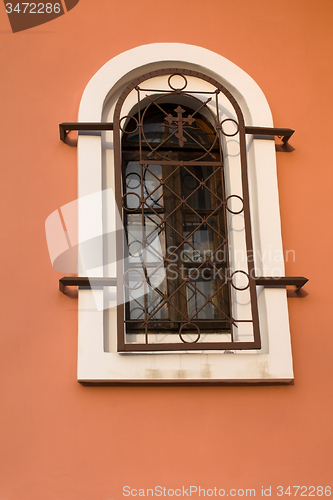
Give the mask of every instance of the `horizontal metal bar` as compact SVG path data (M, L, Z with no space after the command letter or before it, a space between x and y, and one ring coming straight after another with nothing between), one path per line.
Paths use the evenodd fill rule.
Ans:
M80 131L100 131L104 130L111 131L113 130L113 123L109 122L64 122L59 125L60 138L64 143L69 131L73 130ZM295 131L291 129L287 128L277 128L261 127L245 126L245 132L246 134L274 136L281 137L284 144L288 142L288 141Z
M256 285L262 285L260 286L275 288L280 287L284 287L289 285L297 287L296 288L297 291L304 286L308 281L308 279L304 277L255 277Z
M117 279L108 277L64 277L59 280L59 290L64 293L67 286L75 286L89 288L89 289L107 286L117 286ZM304 277L256 277L255 279L256 285L261 286L275 288L289 286L295 286L297 291L298 290L303 287L308 281L308 279Z
M65 144L65 141L69 131L75 130L78 131L92 131L113 130L113 123L107 122L83 122L79 123L75 122L64 122L59 125L60 138Z
M291 129L287 128L275 128L261 127L245 126L245 133L248 134L267 136L274 136L281 137L283 143L286 144L295 131Z
M213 161L202 162L198 161L166 160L168 161L160 160L152 160L146 159L148 160L140 160L140 165L165 165L167 166L171 165L182 166L223 166L223 162L212 160Z
M117 278L101 277L64 277L59 280L59 289L63 294L67 292L65 290L67 286L75 286L89 288L89 289L94 288L101 288L105 286L117 286Z
M118 348L118 352L133 352L137 351L141 352L150 351L171 351L208 350L243 350L252 349L259 350L261 347L261 339L250 342L236 342L232 341L228 342L218 342L184 343L161 343L145 344L125 343L122 348Z

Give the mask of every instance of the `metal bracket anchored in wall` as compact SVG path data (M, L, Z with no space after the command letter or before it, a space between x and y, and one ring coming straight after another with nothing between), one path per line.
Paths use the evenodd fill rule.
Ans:
M59 290L66 295L66 287L71 286L75 286L88 289L95 288L102 288L105 286L117 286L117 278L95 277L64 277L59 280ZM255 280L257 286L261 286L275 288L290 286L295 286L296 291L300 290L303 286L307 283L308 279L304 277L257 277Z
M261 286L267 287L274 288L289 286L295 286L295 291L300 290L308 281L308 279L304 277L255 277L256 285Z
M77 131L92 131L113 130L113 123L105 122L103 123L99 122L95 123L89 122L83 122L79 123L73 122L64 122L59 125L60 139L66 144L66 138L69 132L74 130Z
M102 288L105 286L117 286L117 278L93 277L64 277L59 280L59 289L62 293L66 294L66 287L72 286L76 286L80 288L84 288L88 289L95 288Z

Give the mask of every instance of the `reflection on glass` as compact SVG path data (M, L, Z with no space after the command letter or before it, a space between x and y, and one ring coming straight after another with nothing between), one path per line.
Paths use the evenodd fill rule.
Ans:
M143 127L141 137L141 143L156 146L162 143L164 146L173 147L179 146L178 127L177 117L180 112L183 122L183 147L190 149L198 147L204 147L209 150L216 140L216 135L209 122L200 114L195 114L195 119L190 119L193 114L193 110L182 104L180 111L178 106L174 104L166 103L157 100L155 104L150 105L143 114ZM140 132L138 128L135 132L126 134L124 138L123 145L128 147L139 143ZM200 104L193 98L193 106L198 108ZM134 117L138 120L138 113Z
M161 165L144 165L141 169L139 161L129 161L126 167L125 181L126 183L126 195L125 199L126 207L131 210L137 209L140 201L141 196L144 200L145 205L150 206L155 208L159 208L163 206L163 193L161 185L160 187L161 177ZM143 182L140 181L142 176Z
M125 280L126 284L126 330L133 343L135 335L146 334L144 342L148 340L148 333L174 341L171 337L177 337L180 342L179 331L186 325L185 331L197 333L197 328L212 338L219 334L230 334L230 316L229 291L225 276L227 257L225 203L222 162L214 128L199 112L194 119L188 119L191 110L185 106L161 102L162 111L153 103L148 110L141 110L142 124L135 133L124 134L122 145L124 153L123 182L124 223L126 236ZM212 154L205 154L197 164L198 150L211 150ZM177 112L184 118L182 133L176 118ZM162 158L152 151L157 146L156 151L163 151Z

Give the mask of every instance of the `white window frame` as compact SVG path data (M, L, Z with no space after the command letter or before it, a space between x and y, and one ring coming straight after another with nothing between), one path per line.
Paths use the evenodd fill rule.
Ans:
M105 352L105 314L102 307L98 310L96 302L103 302L103 290L79 290L78 381L83 382L133 383L144 382L200 383L205 382L283 382L287 383L293 381L293 371L286 292L285 288L266 289L257 286L262 348L257 351L240 351L231 353L216 351L171 353L167 352L131 353ZM251 77L231 62L219 55L204 48L179 43L157 43L138 47L121 54L109 61L95 74L86 87L80 104L79 122L102 122L105 103L113 96L118 96L131 81L153 69L172 67L191 68L212 77L226 87L236 99L240 106L247 126L273 127L272 116L264 94ZM276 169L275 145L273 139L258 139L248 135L248 163L250 191L250 207L253 236L254 255L264 256L260 260L255 258L255 267L261 271L261 276L285 276L284 263L272 261L271 255L283 255ZM88 209L85 203L80 204L80 198L101 192L104 186L102 175L102 134L93 135L79 134L78 143L78 212L79 242L92 236L103 234L103 199ZM90 271L90 276L103 277L103 267ZM101 263L103 258L102 239L98 250ZM113 321L111 313L108 321Z

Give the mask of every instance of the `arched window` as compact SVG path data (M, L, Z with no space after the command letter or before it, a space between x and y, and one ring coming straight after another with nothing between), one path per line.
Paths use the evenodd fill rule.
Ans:
M82 97L78 122L111 123L114 131L81 133L78 139L78 188L79 240L84 241L105 233L106 239L98 239L98 249L94 248L94 270L89 259L81 255L82 275L105 279L118 285L79 290L79 323L78 380L92 382L249 382L292 381L293 374L286 292L284 288L264 288L255 282L255 268L258 276L285 276L283 259L271 260L270 255L283 256L279 212L274 139L255 135L257 127L273 127L272 116L265 96L253 79L230 61L206 49L189 45L166 43L136 47L110 60L91 79ZM201 268L201 255L217 245L228 246L228 252L217 255L221 269L228 267L227 284L213 297L220 278L183 285L179 306L173 307L169 274L173 270L177 280L189 273L186 266L173 269L174 261L159 267L163 259L178 260L181 241L184 258L194 270ZM197 226L205 216L218 219L212 229ZM183 208L173 214L171 208L193 191ZM149 255L156 272L148 271L148 258L141 255ZM180 73L187 79L187 86L183 77L169 79L173 73ZM175 249L167 251L168 233ZM81 202L88 196L97 201L92 204ZM150 326L145 322L149 313L154 313ZM132 291L140 285L146 289L145 293ZM104 203L110 192L114 194L113 201ZM222 200L224 208L212 213ZM169 216L173 223L160 222ZM116 246L116 256L110 255ZM193 159L195 165L185 164Z
M199 73L186 70L165 69L152 74L144 75L126 88L115 106L114 127L117 193L121 192L122 225L126 231L122 249L118 255L118 315L123 318L124 326L118 321L118 351L153 350L259 349L260 343L254 275L247 257L252 248L250 218L246 211L248 204L246 172L246 155L242 155L229 180L228 197L226 193L226 174L223 161L223 137L244 136L242 128L243 118L239 107L223 86ZM229 237L232 224L231 215L241 218L243 243L236 249L243 251L240 267L234 268L236 247ZM226 118L223 98L228 100L236 111L237 119ZM133 94L138 100L130 111L126 111L126 101L133 102ZM234 128L226 132L226 122ZM122 145L117 152L116 140ZM239 208L231 206L236 199ZM239 282L243 276L244 283Z

